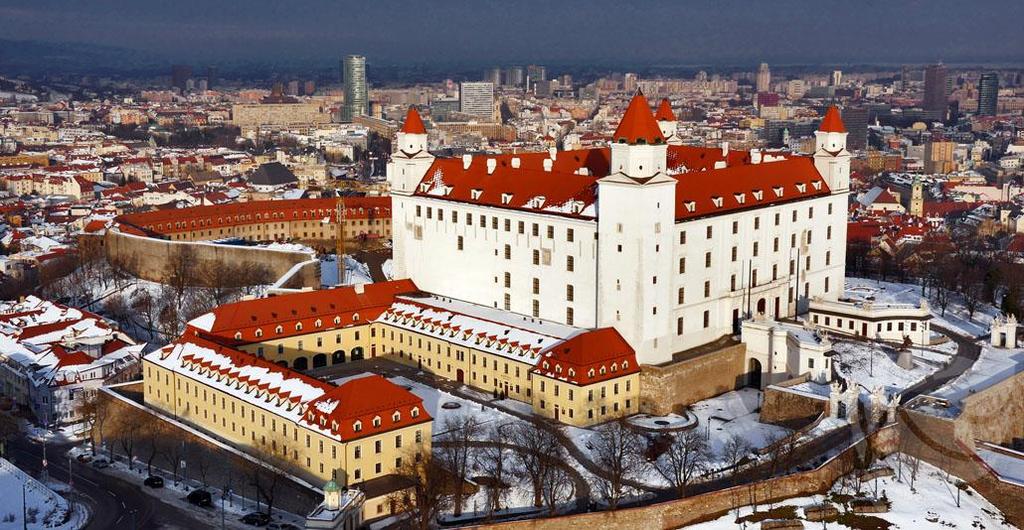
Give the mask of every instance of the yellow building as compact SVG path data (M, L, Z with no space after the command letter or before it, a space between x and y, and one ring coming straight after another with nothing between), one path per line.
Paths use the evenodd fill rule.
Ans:
M326 383L257 357L188 333L178 341L144 356L143 363L145 403L265 459L270 464L315 483L333 479L345 487L393 475L406 458L418 459L430 451L431 418L419 397L377 375L370 374L347 379L340 386Z
M190 333L206 336L277 364L303 370L381 356L498 396L530 404L535 413L578 426L595 424L638 412L639 392L639 370L633 350L613 328L589 330L521 316L495 309L419 292L410 280L292 294L227 304L190 322Z

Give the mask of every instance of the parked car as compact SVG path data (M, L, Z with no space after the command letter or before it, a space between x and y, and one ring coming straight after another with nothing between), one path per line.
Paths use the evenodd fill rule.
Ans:
M157 476L148 476L144 481L144 485L153 488L162 488L164 485L164 478Z
M88 463L92 461L93 457L88 454L84 453L77 456L76 460L81 463Z
M103 457L98 457L91 462L91 465L95 468L99 469L106 468L110 466L110 461Z
M202 507L208 507L212 506L212 497L209 491L203 490L194 490L185 498L191 504Z
M302 528L294 524L285 522L270 522L267 526L267 530L302 530Z
M251 512L241 518L241 522L253 526L267 526L271 519L270 515L262 512Z

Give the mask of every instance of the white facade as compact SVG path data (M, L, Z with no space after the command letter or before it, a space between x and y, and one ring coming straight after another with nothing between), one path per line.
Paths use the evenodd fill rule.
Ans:
M489 82L463 82L460 86L460 112L476 116L489 120L493 118L494 112L494 85Z
M412 279L423 290L542 319L584 327L614 326L636 351L639 363L654 364L670 361L673 354L739 332L740 321L751 316L789 317L806 312L810 298L837 299L844 283L849 154L845 149L845 133L821 133L813 165L832 192L698 216L679 216L679 199L687 177L667 171L666 145L611 144L609 175L596 179L597 201L577 211L481 204L447 198L442 186L429 186L448 177L439 170L430 175L433 157L407 154L402 140L387 173L392 186L395 275ZM773 189L767 181L757 200L771 196ZM756 199L730 194L717 202ZM463 168L483 161L466 158ZM776 197L796 192L779 188ZM752 155L753 164L771 165ZM813 183L795 184L810 190ZM548 172L553 161L544 160Z
M932 317L926 301L922 300L919 305L903 304L874 304L867 302L854 302L816 299L810 302L809 320L815 326L835 333L897 343L902 343L908 337L914 345L927 346L931 344L930 321Z

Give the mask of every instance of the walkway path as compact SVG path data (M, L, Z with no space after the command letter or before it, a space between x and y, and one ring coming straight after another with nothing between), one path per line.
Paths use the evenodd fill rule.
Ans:
M932 323L931 328L936 331L945 335L958 344L958 348L956 353L948 364L903 392L902 402L907 403L913 398L923 394L927 394L935 391L947 383L958 377L973 366L980 354L982 348L976 343L977 339L958 333L950 329Z

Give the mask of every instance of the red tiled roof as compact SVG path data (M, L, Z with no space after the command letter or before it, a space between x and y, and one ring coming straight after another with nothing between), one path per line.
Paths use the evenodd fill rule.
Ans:
M761 207L814 197L827 196L831 191L817 171L811 158L797 157L783 160L753 165L738 165L712 171L698 171L674 175L677 181L676 192L676 219L680 220L707 216Z
M310 402L305 414L306 421L318 425L322 425L340 435L343 440L351 440L374 435L391 430L428 422L432 419L423 406L422 399L404 388L398 386L379 375L375 374L349 380L330 390L320 397ZM338 404L330 413L323 413L316 404L337 400ZM373 422L374 418L380 418L380 427L374 427ZM355 431L354 426L356 421L361 422L361 430ZM397 410L400 419L394 422L393 415ZM413 418L412 413L413 408L417 409L417 416ZM337 423L337 430L333 429L332 421ZM320 418L328 420L322 424Z
M318 221L325 218L335 219L337 199L309 199L254 201L185 208L174 208L122 215L115 219L119 224L163 234L199 230L210 230L221 227L299 220ZM390 217L391 197L345 197L346 218Z
M593 330L578 334L542 353L543 358L533 370L548 377L563 379L574 384L586 385L641 371L636 361L634 351L614 328L608 327ZM592 368L593 376L589 375Z
M676 117L673 112L669 101L667 98L663 98L660 103L655 114L656 121L676 121Z
M355 287L343 287L282 295L221 305L211 311L216 318L209 332L192 328L194 332L225 344L245 344L260 341L366 324L375 319L393 303L395 296L415 292L419 289L411 280L405 279L363 285L363 293L358 293ZM262 330L262 337L255 337L256 329ZM275 327L282 326L282 333L277 333ZM235 339L236 333L241 333L241 339ZM317 319L321 321L320 327L315 326ZM301 324L301 329L296 329L296 324Z
M823 132L837 132L842 133L847 132L837 107L833 105L828 108L824 117L818 129Z
M427 132L420 116L415 107L410 106L407 113L401 132L409 134L426 134Z
M663 136L646 99L639 89L630 102L613 136L613 141L631 144L657 144L666 142Z

